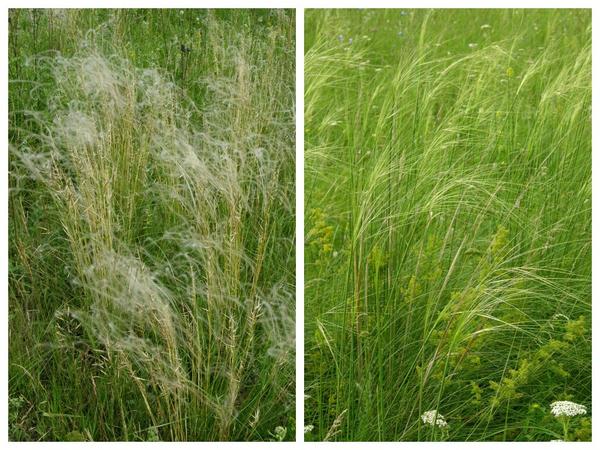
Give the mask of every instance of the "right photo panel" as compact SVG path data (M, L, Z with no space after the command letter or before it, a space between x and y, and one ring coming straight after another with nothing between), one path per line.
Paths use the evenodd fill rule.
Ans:
M305 441L591 441L591 10L447 9L383 10L305 9Z

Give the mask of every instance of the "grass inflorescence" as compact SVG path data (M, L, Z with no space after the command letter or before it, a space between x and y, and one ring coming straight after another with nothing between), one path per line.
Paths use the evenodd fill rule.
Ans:
M10 224L9 228L10 342L10 438L14 440L272 440L276 429L278 441L293 437L294 385L294 14L284 10L10 10Z
M306 17L305 46L305 261L305 396L306 438L316 440L591 440L591 413L571 418L567 430L551 413L552 402L568 400L591 406L591 12L581 10L309 10Z

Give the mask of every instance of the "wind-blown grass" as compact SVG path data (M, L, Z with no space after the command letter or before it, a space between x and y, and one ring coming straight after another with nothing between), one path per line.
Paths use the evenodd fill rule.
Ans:
M288 427L287 439L293 436L294 384L294 190L294 83L293 13L281 11L12 10L11 14L10 103L10 438L18 440L270 440L276 427Z
M591 440L591 11L557 10L313 10L307 12L305 39L305 176L306 228L305 425L314 426L305 436L314 440ZM549 408L554 400L572 400L587 407L590 414L573 418L566 433Z

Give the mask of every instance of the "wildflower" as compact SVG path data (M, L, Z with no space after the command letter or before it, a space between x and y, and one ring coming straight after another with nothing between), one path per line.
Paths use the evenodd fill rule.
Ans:
M468 47L472 49L477 48L478 44L476 43L470 43L469 42Z
M338 41L341 42L345 41L344 40L344 37L341 33L338 37Z
M507 76L510 78L512 78L514 75L514 71L512 67L508 67L506 71Z
M447 427L448 425L444 417L435 410L431 410L425 412L421 417L423 423L433 426L437 426L443 428Z
M557 417L566 416L571 417L579 415L586 415L587 411L586 407L582 405L569 401L555 401L550 405L552 414Z
M313 425L306 425L304 428L304 434L311 433L309 432L313 431L314 427Z
M279 441L283 441L287 433L287 429L285 427L281 426L276 426L274 432L274 437Z
M349 38L348 41L349 44L352 44L353 42L353 38Z

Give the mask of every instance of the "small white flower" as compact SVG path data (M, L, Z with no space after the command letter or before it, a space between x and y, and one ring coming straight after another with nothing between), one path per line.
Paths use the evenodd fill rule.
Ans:
M274 436L278 441L282 441L284 440L287 433L287 428L286 428L282 426L276 426L274 432Z
M478 44L476 43L470 43L469 42L468 47L472 49L477 48Z
M571 417L579 415L586 415L587 411L586 407L582 405L569 401L555 401L550 405L552 414L557 417L566 416Z
M447 427L448 425L443 415L439 414L436 410L430 410L422 414L421 418L424 424L427 424L433 426L437 426L441 428Z
M309 433L312 431L313 431L314 427L313 425L306 425L304 428L304 434Z

